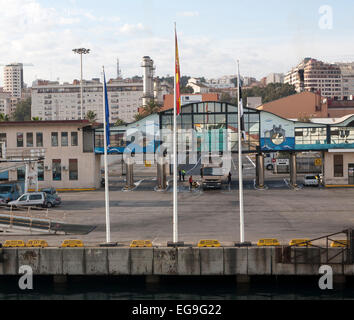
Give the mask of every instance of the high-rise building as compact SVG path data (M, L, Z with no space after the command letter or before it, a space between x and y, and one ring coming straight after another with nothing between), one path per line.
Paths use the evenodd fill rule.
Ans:
M301 63L286 74L284 82L295 86L296 91L300 93L306 91L319 92L322 96L335 99L341 99L342 95L342 83L341 70L338 65L325 63L311 58L306 58Z
M17 98L21 99L22 91L24 87L23 72L23 64L21 63L14 63L4 67L4 91L7 92L11 93L12 98Z
M75 120L80 119L81 109L80 81L74 81L72 85L68 83L60 84L57 82L52 82L40 80L34 83L32 90L32 101L31 116L41 118L44 120ZM108 95L110 110L110 122L114 123L119 119L129 123L134 121L134 117L137 113L142 104L143 92L143 82L138 82L115 80L110 80L107 84ZM103 86L99 79L95 79L91 81L84 81L83 102L83 109L85 116L89 111L93 111L97 116L97 122L103 122Z
M341 71L342 81L342 99L345 100L353 100L354 94L354 62L350 63L336 63L339 67Z
M267 76L267 85L273 83L284 83L284 74L280 73L272 73Z

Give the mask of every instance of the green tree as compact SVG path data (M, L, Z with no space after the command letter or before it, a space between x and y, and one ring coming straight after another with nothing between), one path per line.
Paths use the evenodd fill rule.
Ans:
M115 124L115 126L122 126L128 124L126 122L121 119L118 118Z
M91 111L88 111L86 115L86 119L88 120L92 123L96 121L97 119L97 114L93 111L89 110Z
M42 118L38 117L32 117L32 121L42 121Z
M264 103L266 103L274 101L288 96L296 94L295 86L287 84L276 83L274 84L270 84L265 87L255 87L248 89L243 90L242 93L243 100L244 106L246 106L248 97L262 97L263 104Z
M156 114L160 112L161 108L161 105L160 105L153 100L152 100L148 102L148 104L144 107L143 108L143 115L146 117L152 114Z
M31 98L28 98L28 99L18 102L15 108L15 110L12 116L12 119L15 121L30 121L31 119Z
M138 113L138 115L137 113L134 117L135 121L139 121L145 118L146 116L143 114Z
M6 122L10 121L9 116L5 114L1 113L0 114L0 122Z
M233 101L233 100L230 94L226 92L224 92L221 94L220 101L223 102L232 103Z

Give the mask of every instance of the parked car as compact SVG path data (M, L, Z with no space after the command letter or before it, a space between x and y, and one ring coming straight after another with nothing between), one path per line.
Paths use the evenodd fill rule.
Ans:
M2 196L0 196L0 205L6 205L7 203L6 198Z
M17 207L18 206L34 206L46 208L50 208L55 206L55 205L52 200L47 198L47 194L44 192L37 192L33 193L27 193L21 196L21 197L14 201L9 202L8 205Z
M317 186L318 188L319 184L319 180L317 176L313 175L306 175L304 179L304 186Z
M7 202L15 200L19 198L23 192L22 191L21 183L17 182L6 182L8 183L4 183L0 184L0 197L4 198L6 201Z
M40 190L42 191L40 192L45 192L49 201L51 201L53 204L53 206L57 206L61 205L62 201L55 188L45 188Z

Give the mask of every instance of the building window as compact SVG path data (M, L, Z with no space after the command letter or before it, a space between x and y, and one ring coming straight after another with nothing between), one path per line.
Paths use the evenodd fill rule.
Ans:
M7 145L7 137L6 133L0 133L0 142L4 142L5 144L6 147Z
M29 147L33 147L33 133L26 133L26 146Z
M78 146L78 133L76 132L71 132L71 145L74 146Z
M343 155L334 155L334 177L343 177L344 175Z
M17 133L17 147L22 147L24 146L23 137L23 133Z
M78 160L76 159L69 159L69 180L78 180Z
M20 181L25 181L25 167L20 167L22 168L18 168L17 171L17 180Z
M36 146L39 147L43 147L43 133L36 133Z
M67 147L68 145L68 132L62 132L61 135L61 146L63 147Z
M52 147L58 147L58 133L56 132L52 132L51 137L51 143Z
M38 165L38 181L44 181L44 164L43 162L39 162Z
M61 169L61 160L59 159L53 159L52 162L52 169L53 181L60 181L62 180Z

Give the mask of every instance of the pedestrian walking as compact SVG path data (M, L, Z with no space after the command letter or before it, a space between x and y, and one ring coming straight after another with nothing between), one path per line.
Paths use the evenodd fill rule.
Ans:
M179 180L181 183L182 179L182 171L179 167L179 172L178 170L179 176Z
M192 191L193 183L193 178L191 175L189 179L189 183L190 187L189 185L189 190Z

